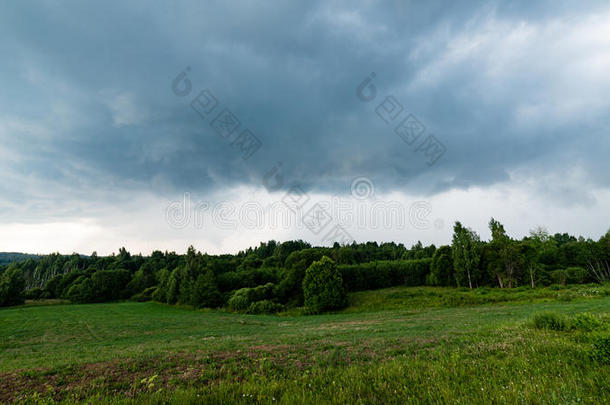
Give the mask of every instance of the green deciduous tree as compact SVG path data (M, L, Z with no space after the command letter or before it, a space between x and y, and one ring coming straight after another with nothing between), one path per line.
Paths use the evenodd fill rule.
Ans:
M427 279L427 284L431 285L450 286L455 285L455 275L453 265L453 258L451 246L442 246L434 252L430 269L430 273Z
M307 269L314 261L319 260L323 257L324 253L321 249L315 248L308 248L302 250L293 252L286 258L285 262L286 274L283 280L279 284L277 288L277 294L282 302L291 302L298 305L302 304L304 299L302 287L305 274Z
M342 277L333 260L324 255L321 260L313 262L307 269L303 283L304 303L309 313L318 313L330 310L341 309L347 305L346 293L343 284Z
M475 232L470 229L463 226L460 222L456 222L454 226L454 230L452 247L453 261L456 277L457 286L463 285L467 281L469 288L473 289L473 279L477 274L480 257L480 251L479 246L480 238Z
M217 286L213 272L210 269L203 274L199 275L193 286L191 302L192 305L199 308L204 307L215 308L222 305L222 296Z
M544 267L540 262L541 258L547 250L551 250L555 249L555 242L550 237L548 231L543 227L539 226L530 231L530 235L522 240L520 244L520 251L522 258L522 262L526 273L524 278L529 282L531 288L535 288L537 282Z
M592 243L590 246L587 261L587 268L594 279L600 283L604 283L610 281L610 230L596 243Z
M500 288L504 288L505 282L510 289L515 284L522 259L521 253L519 249L519 245L507 235L503 225L498 221L491 217L489 224L489 228L493 237L489 244L490 258L488 264L489 270L498 281Z
M169 284L170 272L166 269L161 269L156 275L157 283L157 287L152 296L153 300L164 303L167 302L167 295Z

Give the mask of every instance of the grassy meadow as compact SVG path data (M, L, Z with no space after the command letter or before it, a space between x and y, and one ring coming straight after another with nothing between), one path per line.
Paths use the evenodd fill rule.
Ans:
M474 290L425 287L403 287L353 293L349 297L349 308L334 314L307 316L295 311L274 315L243 315L220 311L200 311L162 304L129 302L77 305L55 302L48 305L28 305L0 310L0 402L42 403L374 403L604 403L610 396L610 366L606 360L592 356L597 341L608 334L610 322L610 286L581 285L577 286L509 290L485 289ZM559 316L574 327L548 328L534 320L537 314ZM585 312L594 320L592 328L577 322Z

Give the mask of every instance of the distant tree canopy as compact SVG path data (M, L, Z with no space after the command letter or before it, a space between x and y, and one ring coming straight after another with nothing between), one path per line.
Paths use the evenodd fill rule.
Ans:
M532 288L553 284L610 282L610 231L596 241L563 233L551 235L543 228L537 228L520 240L511 238L498 220L493 218L488 222L492 240L484 241L472 230L457 221L454 226L451 246L425 246L418 241L409 248L402 244L373 242L327 247L313 247L304 241L266 242L233 255L208 255L190 247L185 254L156 251L148 257L133 255L124 248L112 256L54 254L42 256L14 254L4 255L16 259L9 264L0 264L0 306L19 305L26 299L63 298L79 303L130 299L138 301L154 300L165 303L187 305L195 307L227 307L231 310L248 313L276 312L288 307L308 307L317 312L337 308L336 304L327 304L326 299L341 291L346 292L403 285L414 286L422 285L511 288L524 285ZM320 278L326 280L324 285L319 283Z

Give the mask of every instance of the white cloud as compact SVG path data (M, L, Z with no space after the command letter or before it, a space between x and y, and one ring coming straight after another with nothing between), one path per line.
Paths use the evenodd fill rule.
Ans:
M264 188L240 187L228 189L212 194L189 194L186 201L183 193L164 199L148 193L134 193L128 201L117 201L79 212L51 221L21 222L18 218L0 224L0 243L4 250L11 250L44 253L59 251L63 253L96 251L100 254L109 254L124 245L132 252L148 254L155 250L172 250L183 253L190 244L207 253L235 252L271 239L279 240L304 239L315 245L332 243L323 239L333 225L340 223L356 241L395 241L409 246L419 240L426 244L433 243L438 245L451 243L452 224L458 220L477 231L484 238L489 238L487 223L492 216L502 221L512 237L523 237L537 225L544 225L552 232L566 232L596 239L608 230L610 223L610 215L606 209L610 204L610 191L591 190L592 201L587 204L566 204L552 201L545 192L539 192L551 180L543 178L540 183L533 181L521 183L509 182L486 188L475 187L468 190L452 190L430 197L394 191L388 194L376 189L375 200L357 200L348 195L340 196L323 193L309 193L310 199L305 207L305 212L318 202L331 214L332 222L319 233L315 233L294 217L290 217L282 202L285 192L268 193ZM430 211L423 213L419 219L410 217L414 202L428 201ZM392 208L399 207L404 217L399 220ZM392 219L388 225L383 223L383 214ZM179 222L167 212L177 211ZM516 179L521 180L521 174L514 174Z
M303 6L254 4L207 6L193 3L150 8L147 21L140 21L141 5L134 3L123 8L65 9L60 12L65 21L80 21L80 25L58 24L50 10L17 5L40 18L32 27L52 27L43 38L38 31L3 24L0 42L12 43L18 57L8 59L0 69L5 97L1 99L0 147L0 228L2 248L32 252L71 251L110 253L122 245L147 254L153 249L184 251L189 244L210 252L228 252L254 245L262 240L303 238L319 244L322 237L297 224L280 227L269 224L269 209L284 196L259 189L264 171L281 159L291 178L326 189L340 189L344 179L364 174L387 182L388 190L377 190L378 202L398 203L406 214L414 201L429 200L432 211L426 219L432 226L422 230L395 221L388 227L346 226L356 240L448 243L453 222L458 218L484 235L490 215L499 218L513 235L520 236L536 225L597 237L608 227L608 110L610 106L610 11L593 14L585 4L559 10L513 7L506 15L489 5L467 4L456 7L412 1L392 0L386 3L333 1ZM431 169L375 116L373 102L365 106L353 95L358 80L373 70L377 72L378 101L390 91L449 147L443 159ZM187 98L176 98L169 89L171 78L188 64L195 91L210 85L224 107L230 108L265 142L261 153L246 162L189 109ZM191 187L193 202L225 203L223 213L206 212L206 226L169 227L164 214L169 202L182 200L182 192L163 199L161 195L179 187ZM264 227L227 227L222 214L237 216L248 200L263 207ZM416 193L442 181L442 185L483 185L427 197ZM102 13L117 24L113 31L91 17ZM311 193L312 201L331 202L336 198L327 193ZM204 195L194 190L219 190ZM463 14L473 17L463 25ZM236 187L245 182L256 186Z
M137 101L135 95L129 92L123 92L105 91L101 93L104 98L104 102L111 113L113 124L116 127L128 126L133 125L138 125L144 123L148 117L148 115L143 106Z
M609 106L610 77L607 73L610 69L610 11L576 17L567 15L550 20L528 21L503 18L493 12L482 16L477 14L463 30L456 32L441 26L433 36L419 38L420 45L411 52L411 62L425 62L418 70L410 86L411 91L433 88L446 81L460 80L480 98L491 104L506 104L520 129L540 127L559 127L588 118L592 119L606 113Z

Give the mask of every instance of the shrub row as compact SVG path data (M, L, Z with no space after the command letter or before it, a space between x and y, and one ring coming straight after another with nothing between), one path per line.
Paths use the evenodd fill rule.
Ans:
M272 301L274 293L274 284L270 283L253 288L243 288L236 290L228 301L228 306L232 311L254 313L262 313L275 312Z
M412 286L420 286L425 285L426 277L430 271L431 259L420 259L418 260L410 260L378 261L374 262L350 265L339 265L338 269L342 275L344 285L347 291L354 291L378 289L401 285Z
M570 267L565 269L555 270L550 273L550 278L553 283L558 284L564 285L569 284L582 284L588 282L593 282L595 281L588 271L581 267Z
M559 331L578 330L588 332L607 328L603 321L590 313L584 313L575 315L572 317L568 317L563 314L555 312L544 312L535 315L533 318L534 326L539 329L546 329Z

